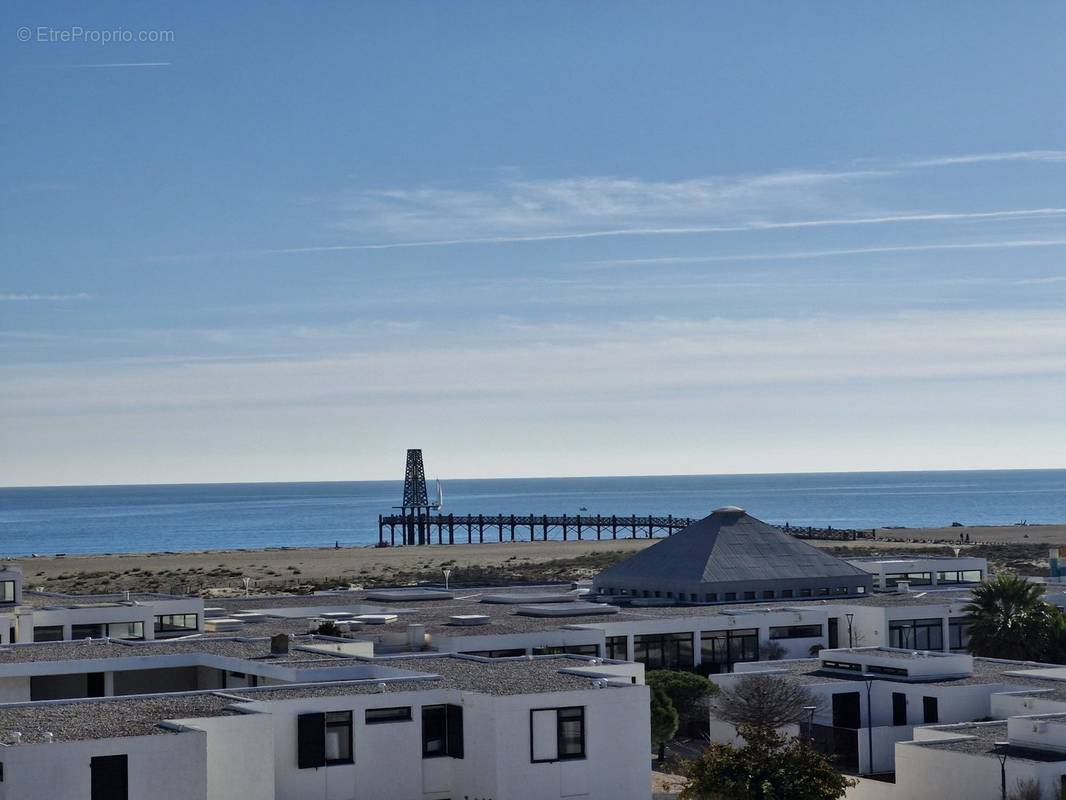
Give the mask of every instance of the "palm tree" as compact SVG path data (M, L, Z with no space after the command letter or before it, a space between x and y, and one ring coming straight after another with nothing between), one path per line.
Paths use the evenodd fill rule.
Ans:
M1058 611L1043 599L1043 587L1010 574L1001 573L995 580L985 583L972 591L971 601L964 609L971 619L969 649L975 655L1006 659L1039 660L1046 658L1059 615Z

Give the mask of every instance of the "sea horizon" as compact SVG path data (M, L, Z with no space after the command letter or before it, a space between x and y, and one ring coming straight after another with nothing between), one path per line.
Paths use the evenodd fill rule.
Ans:
M641 515L702 517L719 505L739 505L770 524L861 529L891 527L945 527L957 522L969 526L1066 523L1066 469L774 473L707 475L443 479L446 514L524 514ZM149 484L0 488L0 554L5 556L240 549L284 547L369 546L378 543L378 515L391 513L401 500L403 481L397 480Z

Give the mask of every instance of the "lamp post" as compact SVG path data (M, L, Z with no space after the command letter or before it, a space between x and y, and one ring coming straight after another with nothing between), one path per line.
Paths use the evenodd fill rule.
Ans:
M873 775L873 757L872 736L873 724L872 726L871 699L872 686L874 682L874 678L863 679L867 689L867 715L868 747L868 757L869 761L868 765L869 773Z
M445 586L445 590L448 590L449 586L449 579L452 572L452 569L448 567L443 567L441 569L444 579Z
M849 649L854 647L853 640L853 623L854 613L850 612L845 614L847 621L848 626L849 644Z
M818 706L811 705L802 707L806 711L808 716L808 726L807 735L808 743L813 747L813 719Z
M1007 796L1006 789L1006 778L1005 765L1008 755L1006 748L1009 747L1009 741L1000 741L994 742L995 752L1001 766L1001 796L1002 800L1006 800Z

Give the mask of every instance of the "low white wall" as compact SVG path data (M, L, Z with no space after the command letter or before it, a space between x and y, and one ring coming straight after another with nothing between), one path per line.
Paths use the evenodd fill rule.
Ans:
M0 785L0 800L62 800L89 797L91 784L90 759L95 756L127 754L129 759L129 800L206 800L206 734L195 731L174 734L45 744L29 744L0 748L0 757L4 764L4 780Z

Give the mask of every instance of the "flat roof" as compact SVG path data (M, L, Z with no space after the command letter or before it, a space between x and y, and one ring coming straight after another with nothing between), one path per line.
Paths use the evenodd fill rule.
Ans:
M554 656L492 660L450 655L400 657L373 661L374 665L398 669L397 675L366 680L183 693L167 695L135 696L0 705L0 744L12 744L11 732L22 732L22 744L43 743L45 731L53 733L57 742L175 733L173 729L160 726L164 721L229 715L254 711L259 703L297 699L449 689L499 696L590 690L596 676L572 674L565 670L590 667L589 659L573 656Z
M187 653L203 653L246 660L265 661L278 664L316 660L328 660L330 654L298 650L300 639L292 640L289 653L275 655L271 653L269 638L247 638L231 632L228 638L200 637L192 639L148 641L88 640L60 642L31 643L0 646L0 665L11 664L163 656Z
M937 730L965 738L942 740L927 740L905 743L911 745L963 753L979 756L994 757L1005 754L1012 760L1052 763L1066 761L1066 754L1011 745L997 747L996 742L1008 742L1008 724L1006 720L981 723L968 723L944 726L935 726Z

